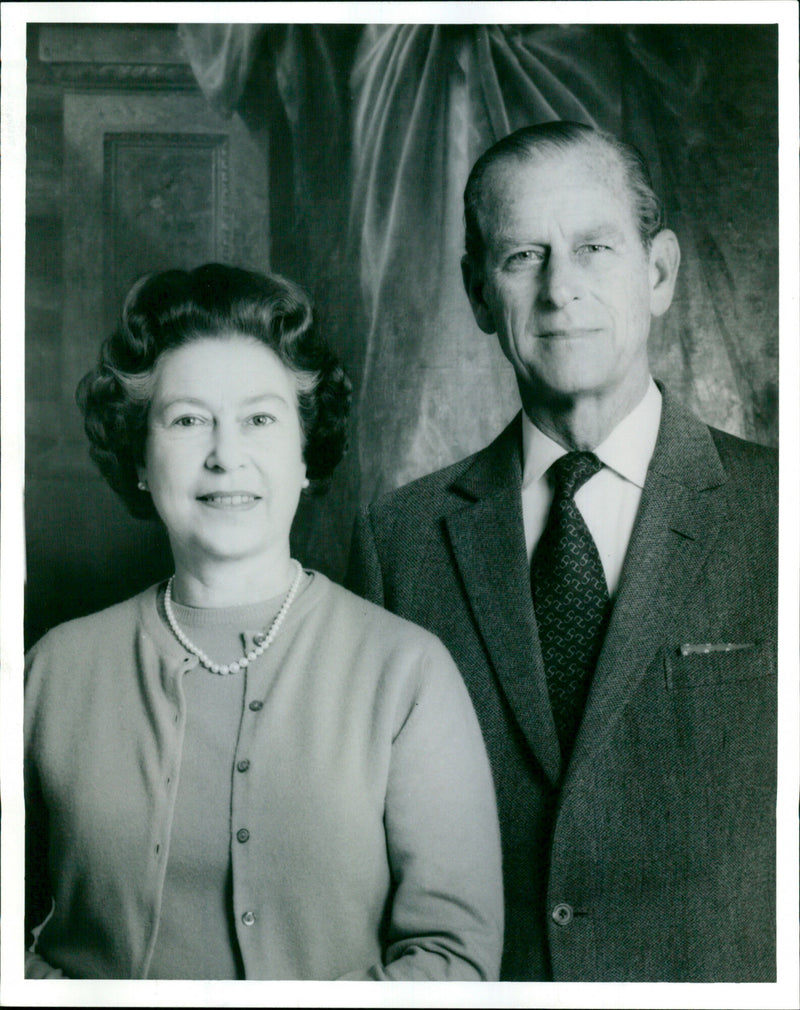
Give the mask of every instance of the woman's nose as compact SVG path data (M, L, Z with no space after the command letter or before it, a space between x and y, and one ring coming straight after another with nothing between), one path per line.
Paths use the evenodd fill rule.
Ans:
M244 452L243 435L238 426L232 423L217 422L214 426L212 434L212 441L206 461L206 467L213 470L233 470L242 465Z

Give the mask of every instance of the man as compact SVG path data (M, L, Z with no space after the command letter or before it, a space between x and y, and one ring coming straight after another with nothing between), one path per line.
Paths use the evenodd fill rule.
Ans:
M439 635L458 663L477 710L493 766L503 839L507 933L501 977L511 980L636 981L766 981L775 979L775 859L777 542L775 453L706 427L651 379L646 351L650 320L669 309L680 257L677 237L666 228L643 161L632 148L580 124L551 123L520 130L496 144L474 166L465 193L467 252L462 262L465 287L480 328L497 336L517 375L523 411L493 443L473 456L389 494L362 511L354 535L349 583L355 590Z

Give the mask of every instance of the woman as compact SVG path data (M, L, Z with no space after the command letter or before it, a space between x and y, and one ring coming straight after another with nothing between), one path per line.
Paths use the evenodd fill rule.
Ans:
M27 665L25 737L28 857L28 923L38 935L26 958L28 977L278 979L496 979L503 940L499 839L490 773L474 711L450 656L437 639L300 566L290 555L289 532L301 492L326 481L342 454L349 397L349 381L315 331L307 297L290 282L211 263L189 273L171 271L140 280L128 295L119 326L78 388L92 455L110 484L137 517L158 516L167 527L175 574L130 600L51 630L31 651Z

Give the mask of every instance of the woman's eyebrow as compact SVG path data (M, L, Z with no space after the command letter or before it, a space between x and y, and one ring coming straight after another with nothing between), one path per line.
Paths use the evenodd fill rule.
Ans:
M179 404L184 404L208 408L209 402L197 396L179 394L169 395L158 403L158 409L164 410ZM254 394L239 401L241 405L250 405L264 401L277 401L289 405L285 397L278 393L263 392Z
M165 410L179 404L202 407L207 407L206 401L190 395L178 394L173 394L161 399L154 398L153 402L159 410Z
M258 393L244 399L241 402L245 404L250 404L265 400L277 400L284 403L289 403L284 396L278 393L264 392L266 393Z

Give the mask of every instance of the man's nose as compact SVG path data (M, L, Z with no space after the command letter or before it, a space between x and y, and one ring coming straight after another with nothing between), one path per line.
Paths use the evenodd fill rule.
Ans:
M205 466L210 469L227 471L235 469L242 465L244 452L243 434L238 425L232 422L218 422L213 426L211 444Z
M546 260L540 273L540 284L538 294L538 300L548 308L562 308L574 299L578 297L580 288L579 267L568 253L551 251Z

